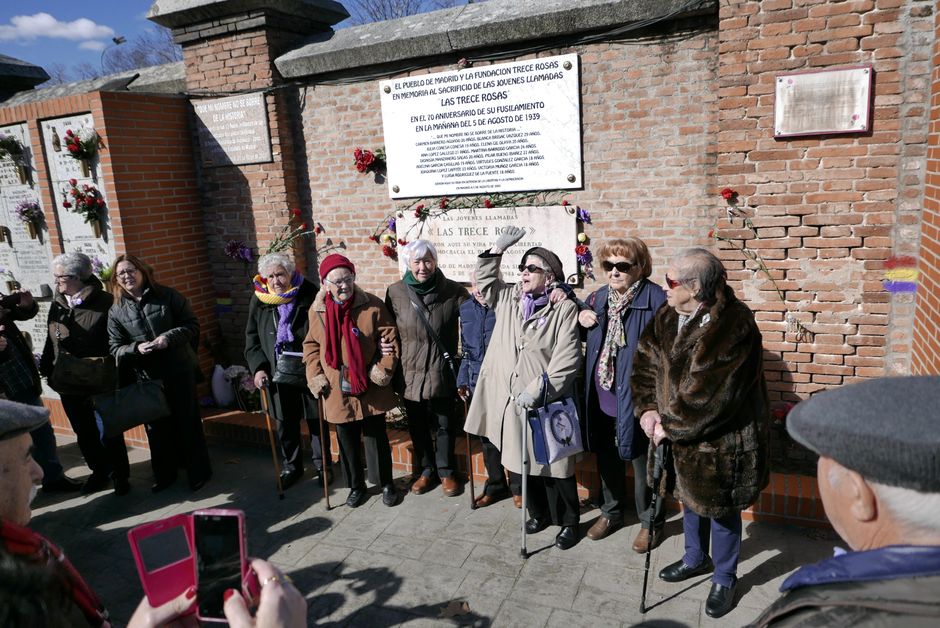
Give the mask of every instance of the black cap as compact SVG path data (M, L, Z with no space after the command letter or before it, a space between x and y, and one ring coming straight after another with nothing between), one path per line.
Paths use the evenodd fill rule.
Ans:
M787 417L787 430L796 441L823 456L827 457L877 483L925 492L940 493L940 376L880 378L843 386L818 394L794 407Z
M49 411L43 407L29 405L0 399L0 441L15 437L23 433L27 433L49 421Z
M534 255L539 257L544 260L554 275L556 281L565 282L562 263L557 255L551 251L542 247L534 247L527 250L523 255L520 263L525 263L526 258L530 255Z

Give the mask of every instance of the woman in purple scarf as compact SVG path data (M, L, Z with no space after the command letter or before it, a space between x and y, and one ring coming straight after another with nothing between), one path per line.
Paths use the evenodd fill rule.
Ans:
M302 344L308 329L308 311L318 291L317 287L296 271L293 259L287 253L271 253L261 257L258 262L258 274L254 279L254 297L251 301L247 326L245 355L256 387L269 386L282 456L281 485L286 489L301 478L304 470L300 428L301 415L306 420L312 439L313 462L318 475L324 472L323 459L323 445L327 448L326 460L329 461L329 442L321 443L315 399L310 394L307 387L273 382L276 362L284 354L302 354ZM330 481L332 475L327 463L326 472Z

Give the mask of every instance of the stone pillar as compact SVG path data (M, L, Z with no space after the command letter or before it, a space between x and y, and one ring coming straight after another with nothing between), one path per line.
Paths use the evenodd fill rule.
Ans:
M303 130L292 123L296 88L278 89L286 83L273 64L276 58L312 34L329 32L332 26L349 16L341 4L328 0L157 0L151 7L147 18L172 30L175 41L183 47L186 87L191 99L221 97L247 92L264 91L272 146L272 161L267 163L201 168L202 203L216 295L221 300L217 309L229 359L240 361L245 320L251 296L250 279L254 274L254 265L229 259L223 253L226 242L239 239L263 252L288 222L291 208L301 209L303 217L310 222L311 208L301 206L300 190L295 159L295 144ZM299 271L308 269L301 247L295 247Z

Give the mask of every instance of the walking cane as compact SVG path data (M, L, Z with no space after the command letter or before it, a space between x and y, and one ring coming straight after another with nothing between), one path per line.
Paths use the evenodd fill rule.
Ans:
M653 487L650 509L650 532L645 561L645 567L641 600L640 609L641 614L645 614L647 610L645 604L652 549L655 543L655 539L656 527L654 523L657 507L659 486L669 454L669 441L663 440L656 449L654 456Z
M528 459L527 438L527 413L522 417L521 426L521 438L522 478L521 477L522 485L521 489L522 505L521 513L522 515L522 542L521 557L526 560L529 556L527 549L526 521L527 503L527 467L529 463Z
M332 463L330 436L328 429L325 429L324 416L325 418L322 394L317 398L320 432L321 446L323 469L321 474L322 476L326 510L328 511L331 509L329 497L328 480L329 471L328 462L330 467Z
M475 490L473 474L473 466L470 439L470 435L465 430L465 434L467 457L468 475L470 487L470 492L471 502L470 506L471 510L476 508ZM468 407L467 402L464 398L463 402L464 418L464 425L465 427L468 411Z
M266 426L269 438L276 476L276 482L279 500L284 500L284 494L280 474L281 473L279 460L276 449L275 438L272 428L268 392L268 386L266 382L260 389L261 400L266 421Z

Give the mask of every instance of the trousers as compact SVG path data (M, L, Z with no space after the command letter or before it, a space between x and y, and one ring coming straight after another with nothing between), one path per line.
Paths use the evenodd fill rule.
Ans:
M350 489L365 489L366 485L363 470L362 448L364 444L366 464L370 470L377 469L378 483L383 487L393 482L391 450L386 430L384 415L375 415L356 421L335 424L340 451L340 462L347 485Z
M687 565L693 567L700 565L709 554L709 540L711 540L711 554L715 567L711 582L730 588L736 583L736 570L740 553L742 529L742 520L739 512L729 516L715 519L703 517L685 507L683 517L685 554L682 561Z

